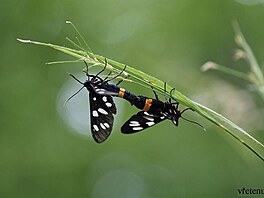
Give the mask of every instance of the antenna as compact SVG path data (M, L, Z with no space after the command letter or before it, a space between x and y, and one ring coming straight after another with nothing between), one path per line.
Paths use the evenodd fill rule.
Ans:
M68 73L72 78L81 84L84 85L84 83L82 82L73 75L69 73Z
M201 129L202 127L205 132L206 130L202 125L197 122L190 120L181 116L181 118L187 121L197 125L201 127Z
M80 92L84 87L83 85L78 91L71 96L65 101L63 106L67 106L66 105L68 102L70 100Z
M183 117L181 116L180 117L185 120L192 123L197 125L201 127L201 129L202 127L205 132L206 130L202 125L197 122L193 121ZM185 109L180 112L180 116L181 114L182 115L185 111L190 110L195 111L193 109L188 107L188 108Z
M78 91L71 96L65 101L63 106L66 106L67 102L73 98L75 96L85 87L84 84L85 83L83 83L73 75L69 73L68 73L72 78L78 82L83 85Z
M206 130L202 125L197 122L190 120L181 116L180 116L181 118L187 121L197 125L201 127L201 129L202 127L205 132ZM188 108L184 109L181 113L180 111L180 115L182 115L185 111L190 110L195 111L191 108Z

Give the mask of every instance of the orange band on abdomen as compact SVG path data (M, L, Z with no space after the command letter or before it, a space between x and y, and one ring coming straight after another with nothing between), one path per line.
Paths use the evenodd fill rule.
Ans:
M143 111L148 111L150 108L152 104L152 99L146 99L145 106L144 105Z
M120 88L118 95L118 97L119 97L123 98L125 93L125 89L124 88Z

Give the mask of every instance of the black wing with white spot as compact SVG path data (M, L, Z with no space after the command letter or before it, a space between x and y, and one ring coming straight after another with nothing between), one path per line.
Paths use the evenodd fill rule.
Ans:
M93 87L95 92L97 93L95 94L103 95L118 96L118 91L116 91L116 92L112 90L112 91L106 89L101 87L93 86L95 87Z
M165 120L165 116L161 114L160 115L156 115L150 114L144 111L141 111L131 117L121 128L122 133L128 134L135 133L141 131L158 123L164 120Z
M111 133L113 125L114 119L113 113L114 114L116 114L116 107L113 101L113 98L110 96L99 95L93 92L90 92L89 96L90 106L90 111L91 129L92 135L94 139L97 143L101 143L105 141L109 136Z

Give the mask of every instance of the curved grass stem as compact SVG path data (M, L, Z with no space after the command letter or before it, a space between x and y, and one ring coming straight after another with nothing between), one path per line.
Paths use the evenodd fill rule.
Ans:
M245 131L236 125L226 118L210 109L200 104L195 102L188 98L183 94L176 90L173 93L173 97L177 98L178 101L183 105L192 109L205 118L216 125L221 128L253 152L257 156L264 161L264 147L261 143L251 136ZM88 51L76 50L56 45L50 44L34 41L18 39L19 42L34 44L49 47L67 54L81 60L86 60L87 63L100 66L104 66L105 57L98 55L92 53ZM126 65L126 71L129 75L130 79L150 88L151 86L155 88L156 91L162 94L164 93L164 82L156 78L134 68ZM112 66L115 69L120 71L124 68L124 64L118 62L110 59L107 59L108 64ZM167 84L167 90L171 90L173 87Z

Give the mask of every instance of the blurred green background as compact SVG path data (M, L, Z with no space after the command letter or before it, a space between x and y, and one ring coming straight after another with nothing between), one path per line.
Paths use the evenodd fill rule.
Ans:
M234 67L239 70L247 71L247 64L243 61L234 62L233 55L236 46L233 40L232 20L237 19L246 38L260 63L263 63L264 41L264 6L261 0L138 0L131 1L109 0L58 1L55 0L37 1L30 0L12 1L0 0L1 30L1 70L0 85L1 92L0 137L0 197L132 197L238 197L238 188L264 188L264 163L228 134L191 112L184 114L188 118L202 123L207 129L206 134L202 129L183 120L177 129L171 122L166 121L140 133L132 135L121 134L120 127L137 110L126 102L116 99L118 110L113 133L105 143L98 145L90 137L87 91L84 91L69 102L68 107L63 107L63 101L81 86L67 75L67 72L79 75L84 81L85 77L81 72L84 64L69 64L46 66L45 62L63 60L73 60L73 58L48 48L20 43L15 38L29 39L62 45L71 46L65 39L66 35L72 38L76 35L71 26L65 24L66 19L74 22L89 44L93 52L132 66L169 83L187 96L221 113L242 127L261 142L264 143L263 108L263 101L244 81L215 72L201 73L200 66L209 60ZM124 82L123 86L137 94L153 96L150 90Z

